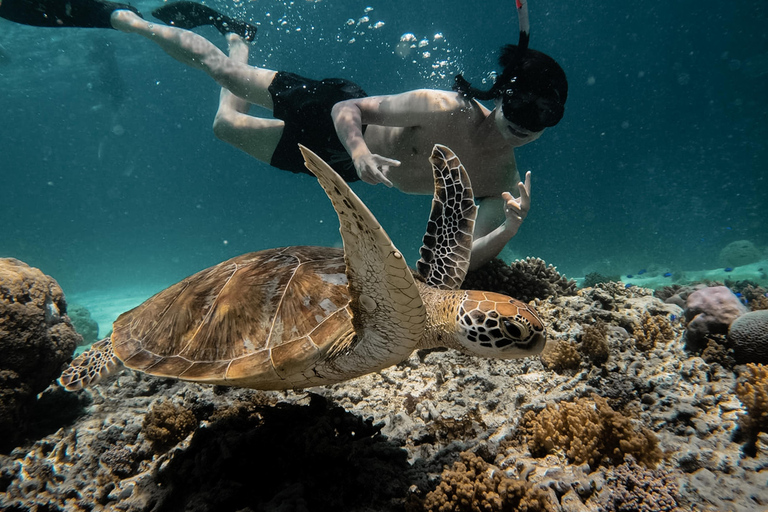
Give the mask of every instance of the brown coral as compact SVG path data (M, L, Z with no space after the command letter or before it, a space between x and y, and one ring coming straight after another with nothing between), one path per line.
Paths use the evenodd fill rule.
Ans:
M547 264L542 259L529 257L524 260L517 260L508 265L499 259L494 259L478 269L468 273L462 286L463 289L477 289L507 294L527 303L535 298L542 299L550 297L576 295L576 280L570 280L558 273L556 267Z
M758 432L768 432L768 367L761 364L746 364L747 372L746 379L736 384L736 394L746 408L747 414L742 417L741 425L744 431L753 439Z
M543 365L548 369L561 373L568 370L576 369L580 366L582 358L577 348L575 343L569 341L559 340L553 348L544 351L540 358Z
M461 459L443 471L440 483L435 490L428 493L423 503L423 510L439 512L475 512L486 511L545 512L558 510L549 500L547 492L540 488L535 487L528 481L507 477L501 469L484 461L482 458L471 452L461 452Z
M169 401L165 400L155 404L144 419L142 427L145 436L155 449L159 450L166 449L184 439L196 428L198 423L196 418L190 409L174 404Z
M642 351L650 351L656 346L657 342L663 343L674 339L674 332L668 319L662 316L655 316L645 313L641 319L641 323L640 328L635 330L635 344L638 349Z
M593 325L584 325L581 340L581 350L594 364L599 366L606 362L609 356L609 348L607 339L608 333L608 328L604 321L598 319Z
M656 435L647 428L636 428L631 419L613 410L604 398L594 395L590 398L581 398L571 402L562 402L558 404L550 404L538 414L528 410L523 419L523 431L526 437L530 451L535 456L541 456L556 450L563 450L568 458L576 464L588 463L593 467L602 464L620 464L629 453L642 463L648 465L655 465L662 456Z

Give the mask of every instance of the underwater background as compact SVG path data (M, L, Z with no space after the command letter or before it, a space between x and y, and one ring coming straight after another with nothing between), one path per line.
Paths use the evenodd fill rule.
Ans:
M339 245L336 214L313 178L276 170L215 139L211 128L220 88L202 72L180 65L144 38L108 30L33 28L0 20L0 256L18 258L56 278L68 296L107 290L138 288L153 292L203 268L242 253L284 245ZM719 251L730 242L747 239L760 248L768 244L768 183L765 177L768 137L768 31L768 5L759 1L723 2L686 0L667 3L533 0L530 4L531 46L554 57L566 71L570 87L565 119L535 142L516 151L519 169L533 172L532 210L505 256L542 258L572 278L594 271L625 274L649 267L667 271L717 268ZM460 2L263 0L250 2L208 1L210 6L260 25L249 63L316 77L345 77L357 81L370 95L395 93L421 87L449 89L457 72L476 84L491 82L500 45L517 42L517 20L513 1ZM354 187L414 265L431 200L357 182ZM211 27L197 30L225 49L225 39ZM159 2L140 1L133 4L147 15Z

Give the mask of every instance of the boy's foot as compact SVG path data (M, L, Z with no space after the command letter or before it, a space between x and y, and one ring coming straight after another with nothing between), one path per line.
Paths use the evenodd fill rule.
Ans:
M249 42L255 39L257 27L242 21L227 16L201 4L189 1L180 1L167 4L153 11L152 15L169 25L185 29L190 29L205 25L212 25L223 34L233 33L238 35Z

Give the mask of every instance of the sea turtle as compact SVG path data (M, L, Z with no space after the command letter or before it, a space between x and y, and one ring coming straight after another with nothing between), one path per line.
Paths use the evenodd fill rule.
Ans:
M298 246L266 250L238 256L193 275L159 293L115 320L111 337L103 339L75 359L58 380L67 390L77 390L96 382L122 365L154 375L204 383L262 389L296 389L335 383L374 372L406 360L414 350L438 347L453 348L467 354L499 358L518 358L538 354L545 344L545 327L535 310L529 305L498 293L458 290L468 268L476 210L469 178L458 158L447 147L436 145L430 159L434 170L435 196L416 271L412 271L372 213L331 167L306 148L300 147L308 168L315 174L337 211L344 249Z

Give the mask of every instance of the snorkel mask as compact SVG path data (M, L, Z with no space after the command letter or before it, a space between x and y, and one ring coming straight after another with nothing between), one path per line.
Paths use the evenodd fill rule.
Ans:
M456 76L453 89L467 97L481 100L500 99L503 115L510 121L530 131L537 132L557 124L564 114L564 105L567 98L567 80L564 72L554 59L541 52L528 48L530 34L527 5L527 0L516 0L519 23L519 40L517 45L507 45L502 47L498 64L503 67L503 71L489 90L483 91L475 88L460 74Z

